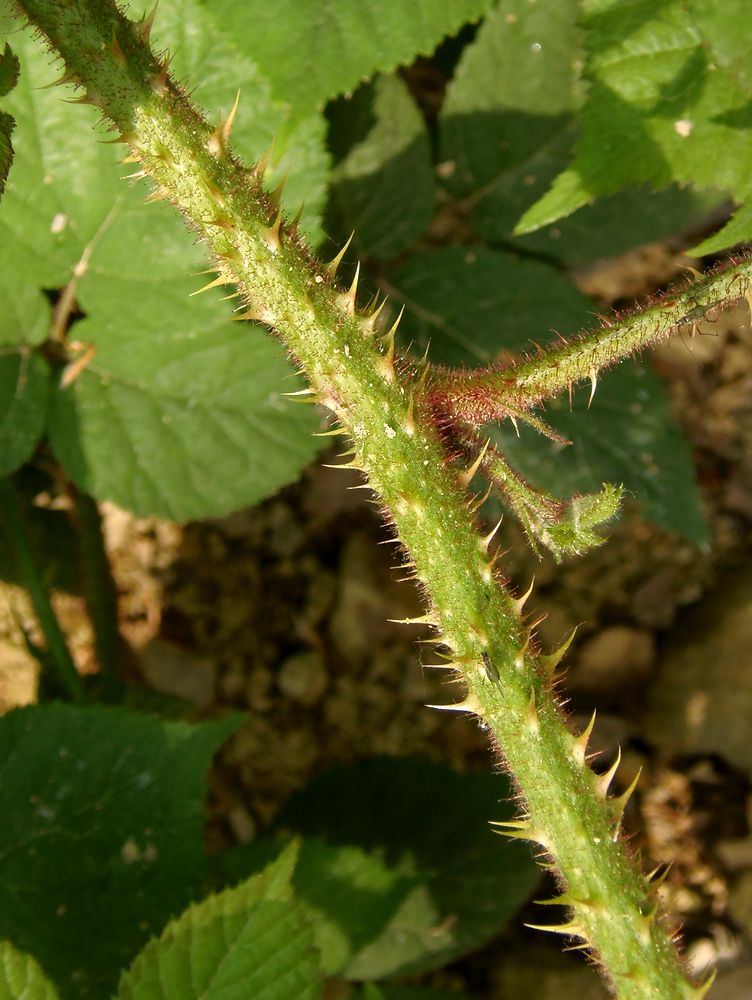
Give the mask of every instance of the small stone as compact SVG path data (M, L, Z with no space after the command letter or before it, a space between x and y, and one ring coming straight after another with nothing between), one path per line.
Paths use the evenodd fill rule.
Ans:
M722 585L704 598L702 605L685 615L676 627L649 695L647 716L645 723L647 738L663 750L674 753L701 754L719 754L737 768L752 770L752 742L749 737L749 722L752 712L752 675L749 650L752 646L752 576L744 569L734 574L727 574Z
M33 655L24 648L9 641L1 641L0 646L0 715L14 708L33 704L37 698L37 691L39 671L39 665Z
M213 701L215 692L216 666L213 660L196 654L175 644L159 638L154 638L138 654L140 669L146 681L155 691L181 698L200 707L208 706Z
M314 651L308 651L295 654L284 661L279 670L277 677L277 685L281 692L291 700L309 706L315 704L322 696L328 685L328 676L324 662L320 654Z
M237 803L228 810L227 815L227 821L238 843L245 844L249 843L255 838L257 827L255 822L249 811L241 803Z
M621 687L626 683L639 683L649 676L654 661L655 653L653 637L649 631L624 626L612 626L602 630L580 648L577 667L572 676L572 686L581 689L601 691Z

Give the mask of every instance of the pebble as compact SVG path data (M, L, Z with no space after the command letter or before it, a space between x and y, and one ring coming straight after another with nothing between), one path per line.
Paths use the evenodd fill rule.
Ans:
M581 647L579 651L577 666L571 677L572 686L581 689L601 691L643 681L649 676L655 659L654 639L650 631L617 625L603 629Z
M328 675L326 666L320 654L314 651L303 651L288 658L281 664L276 681L279 690L292 701L309 706L319 701L328 686Z

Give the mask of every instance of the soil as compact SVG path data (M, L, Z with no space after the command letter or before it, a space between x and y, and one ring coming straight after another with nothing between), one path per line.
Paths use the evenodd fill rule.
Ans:
M374 752L428 754L462 769L491 766L484 734L469 720L427 710L424 704L447 697L433 673L420 668L419 631L389 621L420 613L416 591L391 568L399 557L388 543L370 496L352 475L315 464L294 484L256 508L218 520L181 526L133 517L105 503L106 534L120 596L121 628L143 680L157 691L187 699L197 718L235 709L247 712L245 724L219 757L211 775L207 840L210 849L250 841L266 828L291 793L327 764ZM719 316L693 337L679 337L653 353L653 362L666 379L677 419L691 441L713 540L705 552L643 521L637 509L629 507L605 546L563 567L533 558L519 530L507 519L500 534L511 578L524 589L535 574L534 611L547 614L539 630L544 645L558 643L571 627L580 624L566 681L572 724L579 725L598 707L593 749L603 751L595 766L609 766L617 743L622 746L621 787L643 769L627 818L634 848L653 864L672 863L663 891L671 922L682 925L688 961L697 972L712 961L737 965L752 948L752 798L748 770L734 768L718 752L681 753L645 739L642 724L647 692L659 672L664 650L680 640L694 603L723 585L727 572L749 560L752 499L752 341L746 307ZM646 293L679 276L689 262L668 244L651 246L578 276L583 289L608 304ZM510 930L501 951L497 945L431 979L436 984L465 987L481 996L543 996L514 981L514 965L498 955L545 952L546 961L558 962L558 947L524 931ZM35 629L25 594L6 585L0 646L14 671L0 676L0 705L21 704L34 698L35 672L19 641L18 620ZM59 593L54 599L82 671L94 670L91 633L79 599ZM563 979L574 976L579 995L598 996L595 976L561 958L561 981L546 996L568 996Z

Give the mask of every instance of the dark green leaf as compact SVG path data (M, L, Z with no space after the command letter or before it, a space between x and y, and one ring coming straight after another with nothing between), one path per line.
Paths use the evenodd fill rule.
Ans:
M202 837L205 773L212 753L237 725L236 718L198 726L163 722L123 710L55 704L12 711L0 721L0 935L32 954L56 983L63 997L100 1000L114 988L120 970L153 933L192 899L202 862Z
M406 342L413 341L418 351L430 341L432 359L447 364L486 363L501 351L531 349L532 341L547 342L554 327L564 335L577 330L589 320L589 303L567 279L548 265L477 246L452 246L417 254L390 276L389 281L396 298L406 303L406 314L400 329Z
M57 1000L58 995L55 989L32 956L17 949L8 941L2 941L0 945L0 1000Z
M488 828L488 820L511 816L510 787L505 778L487 773L457 774L447 767L415 758L383 758L366 759L350 766L337 767L318 778L289 802L279 824L309 837L320 837L332 845L355 845L374 854L390 869L415 884L378 938L358 953L342 973L350 979L372 979L396 973L434 968L485 943L519 909L539 878L528 852L517 845L501 845Z
M150 942L121 979L116 1000L286 1000L314 1000L321 995L321 980L310 927L303 920L300 908L292 899L290 880L297 852L292 845L261 874L192 906L169 925L159 939Z
M344 109L337 117L338 130L358 134L365 118L372 126L363 139L352 146L333 172L330 208L330 232L338 232L344 239L354 230L354 250L378 258L396 257L423 233L432 215L435 195L434 175L428 136L423 119L404 83L397 77L379 77L372 86L367 88L369 100L357 99L351 103L343 101ZM346 112L352 107L355 121L348 121Z
M302 113L320 110L328 99L355 89L359 83L380 72L388 72L400 65L410 63L418 54L429 55L443 37L455 33L465 22L477 19L490 8L493 0L359 0L336 0L323 4L318 0L279 0L272 15L263 0L247 0L243 4L231 0L204 0L226 32L240 39L248 39L255 60L272 83L276 94L291 103Z
M51 375L48 364L37 355L21 349L0 354L0 476L6 476L18 469L32 454L43 432L47 417Z
M11 138L15 123L12 116L0 111L0 196L2 196L14 154ZM0 97L7 95L13 88L17 82L19 71L19 61L12 51L7 41L4 50L0 56Z

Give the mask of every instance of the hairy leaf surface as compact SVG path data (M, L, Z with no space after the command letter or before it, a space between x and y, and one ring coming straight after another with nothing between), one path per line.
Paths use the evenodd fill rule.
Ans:
M198 726L164 722L121 709L53 704L15 710L0 720L0 934L33 955L56 984L62 997L99 999L111 993L121 968L165 922L191 900L202 863L202 837L205 773L212 754L238 723L233 719Z

